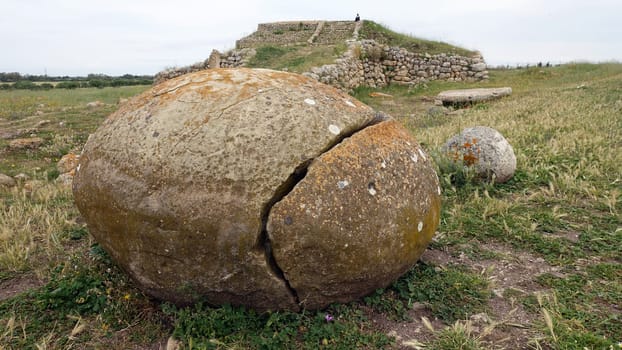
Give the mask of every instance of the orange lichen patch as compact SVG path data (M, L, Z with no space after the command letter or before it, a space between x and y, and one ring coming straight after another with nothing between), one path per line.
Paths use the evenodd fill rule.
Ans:
M453 145L447 152L448 157L455 162L462 161L466 166L471 166L479 162L481 150L478 145L478 138L472 138L471 140L467 140L461 145Z
M471 141L467 140L463 145L463 148L468 149L477 144L477 140L476 138L472 138Z
M67 173L73 171L78 165L80 157L81 156L73 153L69 153L65 155L57 162L57 167L60 173Z
M378 145L382 145L386 147L381 150L381 152L391 152L396 146L399 147L399 143L405 140L412 140L412 138L404 128L402 128L398 122L394 120L390 120L382 123L383 127L379 127L380 124L369 127L369 128L373 128L373 132L368 133L366 138L360 140L360 148L377 148ZM323 161L329 164L332 163L340 163L346 161L350 158L358 159L358 154L354 153L340 152L328 152L323 155Z
M463 157L462 157L464 164L468 165L469 166L476 164L479 160L479 148L476 155L473 151L469 150L463 153Z

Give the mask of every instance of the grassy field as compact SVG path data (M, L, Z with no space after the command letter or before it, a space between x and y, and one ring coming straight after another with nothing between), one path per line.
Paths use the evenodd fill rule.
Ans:
M0 349L301 349L620 349L622 340L622 101L622 64L574 64L551 68L492 71L490 81L476 84L436 82L414 87L389 87L381 90L359 89L353 95L400 120L436 159L443 188L443 213L438 235L417 265L392 285L348 305L333 305L322 311L257 313L243 308L226 306L214 308L201 304L182 309L144 297L93 240L73 204L71 190L55 180L57 158L72 150L78 151L103 118L117 107L118 100L138 93L148 87L0 92L0 132L28 130L45 140L39 150L8 150L8 140L0 139L0 174L27 174L32 178L11 189L0 188ZM477 182L467 170L450 166L438 151L447 139L465 127L484 124L500 131L514 147L519 166L513 179L503 185ZM433 106L433 96L443 89L510 85L514 92L510 97L454 111L445 111ZM391 94L393 98L371 98L372 90ZM97 99L104 104L88 108L86 104Z
M428 40L396 32L381 24L366 19L363 23L364 24L360 32L361 39L371 39L381 44L387 45L392 47L396 46L404 48L412 52L419 53L427 53L432 55L436 54L445 53L456 54L469 57L474 55L475 52L443 42Z
M294 45L288 46L271 46L271 45L256 47L257 53L248 63L248 67L268 68L278 70L287 70L291 72L300 73L308 71L312 68L332 63L346 51L347 47L345 43L340 44L314 46L303 44Z

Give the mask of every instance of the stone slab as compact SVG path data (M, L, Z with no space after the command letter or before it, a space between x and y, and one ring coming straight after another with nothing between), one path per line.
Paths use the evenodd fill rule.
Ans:
M437 99L442 101L444 104L467 103L482 102L492 100L511 95L512 91L512 87L502 87L500 88L481 88L471 89L449 90L441 92L437 95Z

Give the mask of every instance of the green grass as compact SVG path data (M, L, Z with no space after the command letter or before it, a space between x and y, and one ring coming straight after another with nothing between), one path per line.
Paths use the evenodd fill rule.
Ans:
M31 289L0 301L0 349L131 348L157 348L171 336L179 341L182 349L373 348L404 348L406 339L389 337L388 331L421 328L412 344L424 344L429 349L534 348L561 349L609 349L621 341L620 301L622 297L622 260L619 252L622 240L622 64L570 64L557 67L490 71L490 82L468 83L431 82L413 87L392 86L382 89L358 88L354 96L400 120L434 158L442 187L442 214L439 234L430 248L449 261L445 264L419 263L393 284L360 300L318 311L259 313L235 306L210 307L204 304L181 308L146 298L93 241L72 203L71 190L54 182L57 158L69 150L80 150L87 137L116 106L117 99L139 93L147 87L36 91L0 91L1 128L28 128L44 118L51 121L36 133L46 141L39 150L7 151L8 140L0 140L0 172L13 175L24 171L34 179L13 189L0 189L0 283L4 286L18 285L22 279L38 280ZM513 146L519 166L513 178L503 185L476 180L470 171L446 162L440 150L445 141L465 127L484 124L500 131ZM492 324L472 325L468 319L475 314L495 315L493 291L500 286L491 276L505 277L481 266L517 266L517 256L528 255L530 264L556 270L525 276L525 284L510 284L501 295L530 317L518 328L505 324L507 315L497 315ZM512 96L472 107L452 116L427 114L433 96L446 88L512 86ZM297 67L306 63L297 52L305 47L267 50L258 56L286 67ZM490 341L506 337L496 329L524 331L525 344L500 345ZM438 330L427 330L412 305L424 305L426 314ZM373 90L391 94L391 100L369 97ZM86 102L101 100L107 105L89 109ZM45 114L30 118L39 109Z
M383 44L394 47L395 46L405 48L411 52L420 53L427 53L432 55L442 53L451 54L455 54L469 57L474 55L476 51L472 51L443 42L427 40L408 35L395 32L385 26L370 20L364 20L360 35L360 39L371 39Z
M18 119L22 117L33 115L35 111L40 110L44 112L55 112L64 107L85 107L86 103L98 100L107 104L116 104L120 98L127 98L145 90L149 86L129 86L127 87L108 87L100 89L95 88L65 89L56 89L44 91L19 90L3 91L0 90L0 118L11 119Z
M200 349L215 348L219 347L247 349L318 349L378 349L391 344L392 340L383 334L363 330L369 327L369 323L361 314L337 305L320 312L310 312L304 311L300 313L276 312L259 314L241 307L224 306L219 308L211 308L200 303L194 306L181 309L167 304L163 306L164 312L175 320L173 336L187 344ZM333 319L327 321L327 315Z
M558 299L558 291L548 295L538 295L525 301L527 306L540 311L543 316L543 321L541 327L547 331L547 337L542 341L537 339L535 342L537 346L541 346L541 342L552 349L558 350L573 349L614 349L615 346L620 347L619 336L619 332L612 336L603 335L601 330L595 331L586 326L586 318L595 317L591 315L581 315L579 318L569 317L566 303ZM619 314L617 315L609 315L600 322L606 327L614 321L613 325L619 324Z
M1 324L5 330L0 333L0 345L12 349L65 348L88 348L95 344L90 341L95 337L109 337L113 332L128 328L134 328L138 322L142 323L141 333L136 335L138 341L156 341L155 336L161 335L161 325L159 320L146 311L153 307L148 299L138 291L132 288L126 275L113 266L107 255L98 245L94 245L85 255L70 255L65 260L49 271L48 281L43 287L24 293L18 298L13 298L0 303L0 311L3 315Z
M610 265L606 267L612 270L618 277L611 279L602 279L601 276L595 275L588 268L588 275L572 274L563 278L547 274L538 277L538 282L545 287L565 292L557 294L557 310L563 319L580 320L583 329L596 335L610 339L614 339L622 333L622 315L616 311L616 306L622 298L622 287L616 281L621 281L622 267Z
M448 323L467 318L470 315L485 311L490 294L488 287L488 281L480 275L469 272L454 266L440 269L433 266L419 263L386 290L381 289L364 299L365 303L375 309L402 320L408 319L406 315L407 311L412 308L412 304L417 302L426 304L436 317Z
M30 129L39 121L45 120L49 122L33 132L45 141L44 145L38 150L32 150L13 152L7 149L10 140L0 139L0 173L11 175L22 173L33 175L35 171L40 172L54 172L57 160L71 150L78 151L85 142L89 134L95 131L105 117L118 108L117 104L120 99L130 97L146 90L150 86L130 86L116 88L108 87L100 89L94 88L84 88L71 90L59 89L44 91L18 90L0 91L0 129L7 130ZM88 102L101 101L104 105L93 108L86 107ZM20 137L30 137L29 132Z
M302 73L308 71L313 67L321 66L325 64L330 64L347 50L345 43L336 45L323 45L319 46L302 44L290 46L277 46L269 45L256 48L257 52L255 56L250 60L247 66L253 68L265 68L279 70L286 70L291 72Z

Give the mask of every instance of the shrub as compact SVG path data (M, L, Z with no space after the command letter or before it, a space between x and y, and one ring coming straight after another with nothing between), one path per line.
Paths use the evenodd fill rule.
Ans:
M80 85L78 82L72 81L65 81L61 82L55 87L59 88L70 89L74 89L80 87Z
M102 88L106 86L109 86L109 82L99 79L88 80L88 85L91 87Z
M13 88L16 89L23 89L34 90L39 89L39 86L34 83L30 81L21 80L21 81L16 82L13 84Z
M363 57L369 59L367 60L376 61L380 61L384 59L385 57L385 53L382 47L378 46L374 46L364 50L364 52Z

